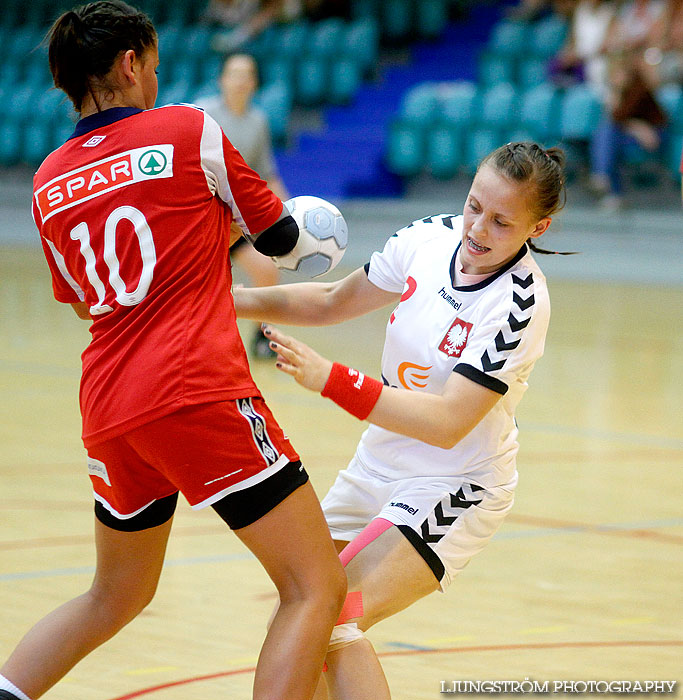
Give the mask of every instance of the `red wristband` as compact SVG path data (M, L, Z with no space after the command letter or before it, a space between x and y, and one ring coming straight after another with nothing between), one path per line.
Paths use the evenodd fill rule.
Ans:
M383 387L382 383L358 371L335 362L321 395L329 398L354 416L362 420L368 417L378 400Z

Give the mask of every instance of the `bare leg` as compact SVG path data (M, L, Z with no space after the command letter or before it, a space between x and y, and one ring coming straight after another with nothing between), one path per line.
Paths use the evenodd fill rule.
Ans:
M438 589L438 581L426 563L396 527L391 527L360 551L346 566L349 591L362 591L364 616L355 620L361 630L365 631L375 623L404 609L426 595ZM327 654L326 661L329 670L323 674L327 684L329 696L332 700L390 700L390 690L373 646L366 638ZM316 695L316 700L324 700L326 695Z
M40 621L25 635L0 672L31 698L37 699L62 678L73 666L90 652L113 636L130 621L152 600L159 580L172 521L157 527L130 533L113 530L96 520L95 533L97 552L97 569L93 583L89 591L59 607Z
M251 525L235 531L240 538L259 559L276 586L280 597L280 605L272 621L259 657L254 684L254 700L308 700L312 698L320 676L330 635L343 603L346 591L346 579L331 539L317 498L310 483L306 483L266 515Z

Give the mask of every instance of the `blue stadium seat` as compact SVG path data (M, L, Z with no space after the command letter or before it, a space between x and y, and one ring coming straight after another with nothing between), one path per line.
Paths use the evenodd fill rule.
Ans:
M350 5L352 19L363 19L367 18L378 19L380 12L380 0L353 0Z
M448 0L420 0L418 7L416 20L417 30L420 36L427 38L437 38L442 34L446 27L448 22L449 4Z
M561 48L566 38L568 30L568 25L566 20L558 15L552 15L538 21L532 28L531 33L530 49L533 54L542 58L549 58L555 55Z
M478 93L476 85L472 82L466 81L463 81L452 84L449 88L445 90L442 99L440 119L446 124L463 127L466 127L473 122L479 108Z
M518 61L517 69L517 83L521 89L531 88L546 82L548 78L547 60L533 57Z
M199 81L204 84L212 82L217 89L219 77L221 73L223 64L223 57L213 54L212 54L200 59L198 64L199 76Z
M197 83L199 75L198 64L197 58L192 55L180 54L175 60L170 61L163 73L164 78L163 83L165 85L183 82L192 85Z
M381 7L381 18L380 25L384 36L391 41L401 40L408 36L413 26L413 6L411 0L384 0Z
M504 20L496 24L493 29L487 45L489 52L495 55L508 58L515 58L522 55L528 48L528 41L530 32L529 26L526 22L520 21Z
M502 82L509 83L514 80L514 63L507 59L497 55L486 52L483 52L479 58L477 67L478 77L478 82L485 87L497 84Z
M329 89L327 95L328 101L334 104L346 104L350 103L358 90L361 83L362 75L362 70L358 62L350 58L341 58L333 61L330 68L329 85Z
M194 87L191 83L187 82L170 83L159 90L159 92L156 103L157 106L162 106L167 104L188 102L192 99Z
M310 32L310 37L308 42L305 46L305 50L313 56L331 56L340 52L343 46L346 30L343 21L338 18L330 18L319 22L315 25Z
M395 174L403 176L413 176L419 173L423 167L424 157L424 132L420 126L398 120L391 125L387 142L386 163L388 170Z
M304 48L310 44L311 36L311 27L307 22L297 21L281 27L278 30L274 40L274 51L276 55L295 58L301 55Z
M534 138L542 141L555 138L559 135L559 120L560 94L558 89L550 83L544 83L522 93L520 97L520 120L522 127L528 130L533 134Z
M312 57L308 57L300 60L296 66L295 71L295 98L298 103L308 106L313 106L322 103L326 95L329 71L328 70L328 62L322 58Z
M559 129L561 138L572 141L576 140L585 141L589 140L601 117L602 111L601 103L593 91L584 84L569 87L561 100Z
M18 85L14 91L8 94L5 102L4 109L5 113L11 118L16 119L26 119L30 117L32 112L35 93L36 92L33 86Z
M463 165L469 174L474 174L479 164L484 157L504 142L501 136L497 131L485 129L483 130L476 130L467 134L464 145L464 156Z
M674 130L683 131L683 86L675 84L668 84L659 88L656 95L659 103L667 115L670 127Z
M52 150L52 136L50 127L40 121L33 119L24 127L21 156L21 160L36 168Z
M376 20L369 18L359 19L348 25L344 39L342 51L347 55L359 61L365 73L374 66L378 55L379 47L379 30Z
M160 59L160 71L165 70L165 61L171 61L180 52L181 40L180 30L178 26L169 24L162 24L157 27L158 43Z
M401 119L406 122L422 125L427 125L436 121L439 109L439 102L436 85L428 82L419 84L406 92L403 98L400 110Z
M74 129L74 123L67 121L65 121L53 126L51 134L51 150L54 150L59 147L68 140L73 133Z
M0 164L7 166L12 166L18 163L20 158L22 146L22 130L18 121L7 119L0 122Z
M665 165L677 184L681 183L681 162L683 151L683 131L670 132L665 149Z
M200 57L208 57L211 53L210 45L211 33L208 27L203 25L195 25L197 26L188 27L181 32L183 52L186 55L190 55Z
M260 67L261 76L261 80L264 85L273 82L282 82L288 85L294 85L295 65L294 60L290 57L272 57L264 62Z
M449 179L456 175L461 165L462 136L463 132L455 128L443 126L438 126L427 132L425 158L427 167L433 176L440 179Z
M282 83L271 83L258 91L254 100L255 104L261 107L267 115L272 138L277 144L281 145L286 142L289 120L292 104L292 98L291 89L286 85Z
M513 84L509 83L499 83L490 87L481 94L481 107L479 115L479 122L486 127L495 129L508 128L517 124L519 117L519 108L517 92Z

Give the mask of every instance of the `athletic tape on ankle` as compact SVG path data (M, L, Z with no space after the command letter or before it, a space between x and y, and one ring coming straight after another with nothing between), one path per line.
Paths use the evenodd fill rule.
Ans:
M362 595L362 591L355 591L347 594L338 619L335 625L341 625L351 619L362 617L364 612L363 608Z
M342 408L361 420L366 419L371 412L378 400L383 387L382 383L358 371L335 362L329 377L321 393L322 397L328 397Z

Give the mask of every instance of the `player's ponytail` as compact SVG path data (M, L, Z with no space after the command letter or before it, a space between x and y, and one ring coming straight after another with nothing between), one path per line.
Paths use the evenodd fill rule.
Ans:
M534 215L538 220L551 216L562 209L566 202L566 180L564 172L565 156L561 148L554 147L546 149L534 142L513 142L500 147L484 158L479 167L485 164L490 165L507 178L519 183L528 183L533 185L533 193L529 195L529 204ZM569 255L574 253L550 251L537 247L530 238L527 243L532 250L538 253Z
M130 49L140 56L149 48L156 44L157 36L151 20L144 14L121 0L102 0L77 7L61 15L54 23L47 35L49 64L55 86L63 90L72 101L76 110L80 112L84 98L89 94L98 106L95 93L102 90L112 90L115 86L107 84L107 77L117 56Z

